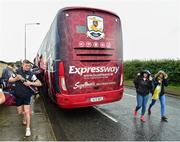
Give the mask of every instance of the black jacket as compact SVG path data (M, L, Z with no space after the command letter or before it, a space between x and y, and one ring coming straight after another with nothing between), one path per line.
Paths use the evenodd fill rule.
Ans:
M152 83L153 82L148 79L146 80L142 79L144 78L140 75L138 76L134 79L134 83L136 90L137 94L144 96L150 94L148 93L152 93L153 88Z
M156 85L161 85L161 89L160 96L164 95L165 90L164 92L164 86L168 86L168 80L167 79L163 79L161 84L160 82L159 84L159 80L157 76L155 79L154 77L153 83L154 89L158 86Z
M9 83L8 81L11 76L13 73L13 71L8 67L7 67L3 70L2 75L1 82L3 86L3 91L10 91L14 90L15 84L13 83Z

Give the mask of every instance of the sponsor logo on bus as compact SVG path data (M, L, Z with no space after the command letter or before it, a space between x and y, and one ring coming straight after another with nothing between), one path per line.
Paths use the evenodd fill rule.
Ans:
M100 39L104 38L105 34L103 32L103 18L96 16L88 16L87 19L87 25L88 27L87 36L91 38L92 39L96 40L100 40Z
M96 86L101 86L110 85L114 85L117 83L115 82L96 82L98 83L92 82L83 82L85 83L76 82L73 88L73 89L77 89L90 88Z
M119 66L115 67L117 66L107 67L104 66L100 67L81 67L83 68L79 67L80 68L73 66L69 66L69 74L79 74L81 76L86 73L103 73L101 72L105 73L106 72L111 73L115 73L116 74L118 72L119 68Z

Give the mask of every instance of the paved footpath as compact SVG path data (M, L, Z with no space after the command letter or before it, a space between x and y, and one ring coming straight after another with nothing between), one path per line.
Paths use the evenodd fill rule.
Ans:
M25 137L25 126L23 126L22 121L22 117L17 114L15 106L0 106L0 141L55 141L56 139L50 123L49 119L45 110L43 102L41 98L38 98L33 104L33 111L31 124L31 128L32 134L30 137Z

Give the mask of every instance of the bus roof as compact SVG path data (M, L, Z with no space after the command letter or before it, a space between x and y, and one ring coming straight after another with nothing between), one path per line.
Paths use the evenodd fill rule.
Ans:
M110 11L97 8L85 7L66 7L61 9L57 12L59 13L63 11L70 10L89 10L100 11L108 13L116 16L119 17L116 13Z

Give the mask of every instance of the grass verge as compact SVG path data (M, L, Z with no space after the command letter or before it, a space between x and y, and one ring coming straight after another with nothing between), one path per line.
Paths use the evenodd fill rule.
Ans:
M176 96L180 96L180 86L167 85L169 86L165 88L165 92L168 94L175 95ZM134 86L133 81L129 80L125 80L124 83L125 86L132 88L134 88Z

